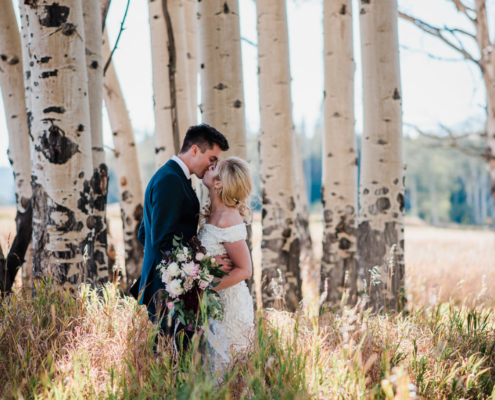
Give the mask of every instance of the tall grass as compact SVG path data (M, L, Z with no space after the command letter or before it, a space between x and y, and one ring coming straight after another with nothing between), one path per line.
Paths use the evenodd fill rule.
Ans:
M132 299L120 295L116 285L110 284L95 291L85 285L76 297L49 282L36 284L35 291L17 291L0 305L0 397L7 399L169 399L360 399L407 399L419 397L434 399L478 399L495 398L495 334L492 310L476 307L457 307L449 303L420 309L407 316L375 316L359 305L314 317L273 310L259 314L251 347L243 353L238 353L223 377L210 376L203 365L197 341L176 359L169 339L160 337L157 356L152 352L156 328L149 322L146 310Z

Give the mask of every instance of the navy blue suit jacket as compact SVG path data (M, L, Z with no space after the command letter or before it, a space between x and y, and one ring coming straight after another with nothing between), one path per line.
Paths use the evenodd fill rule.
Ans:
M170 160L159 169L150 180L145 193L143 218L138 235L138 239L144 246L144 258L139 286L140 300L139 304L146 304L148 308L155 309L153 298L157 291L164 288L164 284L157 273L156 266L161 262L164 252L173 248L173 235L182 236L184 244L197 234L200 204L190 182L177 162Z

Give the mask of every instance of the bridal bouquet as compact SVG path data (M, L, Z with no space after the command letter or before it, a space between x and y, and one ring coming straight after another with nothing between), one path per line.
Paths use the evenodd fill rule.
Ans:
M183 245L181 238L174 235L172 251L166 252L162 261L157 267L160 273L162 281L166 284L166 289L163 295L163 299L172 316L176 317L180 322L190 330L203 326L207 319L223 320L224 314L223 306L217 301L218 293L212 289L220 283L212 281L215 277L220 278L228 274L220 269L217 263L201 244L200 240L196 237L192 238L187 245Z

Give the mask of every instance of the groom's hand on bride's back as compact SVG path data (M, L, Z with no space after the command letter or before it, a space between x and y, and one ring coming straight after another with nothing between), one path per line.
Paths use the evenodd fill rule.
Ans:
M225 255L218 255L214 257L215 261L218 262L216 263L222 266L218 267L223 271L228 273L232 271L235 267L231 260L229 259L228 254L223 254Z

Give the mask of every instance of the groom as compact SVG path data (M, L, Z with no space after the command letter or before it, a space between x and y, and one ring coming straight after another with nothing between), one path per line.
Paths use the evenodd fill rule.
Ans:
M144 257L139 285L139 304L146 304L149 317L153 323L163 317L160 330L164 333L172 334L175 326L175 321L169 326L165 308L162 303L161 294L165 288L165 284L161 280L156 268L161 261L165 252L171 250L174 236L182 237L184 244L197 234L200 204L191 184L191 173L202 179L205 172L219 160L221 152L229 149L228 140L214 128L205 124L201 124L188 128L179 156L175 156L157 171L151 179L146 189L144 204L144 213L138 236L139 241L144 245ZM222 256L217 258L217 262L227 267L233 265ZM185 327L179 324L177 332Z

